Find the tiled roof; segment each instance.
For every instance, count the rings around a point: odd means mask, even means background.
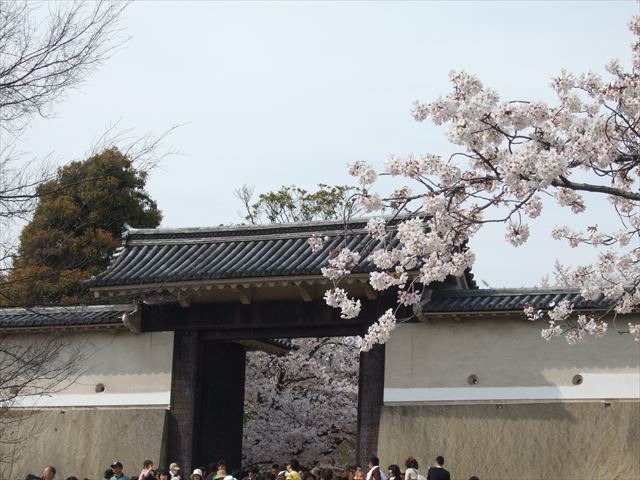
[[[8,331],[26,329],[50,330],[48,329],[124,327],[123,314],[134,312],[135,306],[131,305],[98,305],[94,306],[69,306],[22,308],[0,308],[0,330]],[[263,339],[253,341],[257,349],[269,351],[273,350],[290,351],[296,348],[290,339],[278,338],[276,339]]]
[[[27,309],[21,308],[0,309],[0,329],[42,328],[63,327],[103,327],[124,325],[122,320],[123,314],[134,311],[132,305],[101,305],[98,306],[39,307]]]
[[[565,300],[573,304],[575,309],[591,309],[600,310],[609,308],[614,302],[606,298],[602,294],[595,300],[585,300],[580,294],[578,289],[566,288],[540,289],[484,289],[453,291],[435,291],[430,301],[423,306],[423,313],[481,312],[488,311],[518,311],[529,305],[539,309],[549,309]]]
[[[345,245],[345,226],[342,221],[256,226],[179,229],[132,229],[125,233],[123,244],[108,269],[85,282],[90,287],[145,284],[265,277],[321,276],[321,267],[326,266],[332,252],[345,246],[360,253],[363,257],[374,249],[381,242],[372,240],[365,230],[366,220],[351,222],[348,226],[347,240]],[[307,241],[312,234],[328,237],[322,249],[312,252]],[[354,268],[353,273],[365,273],[373,270],[373,265],[364,259]]]

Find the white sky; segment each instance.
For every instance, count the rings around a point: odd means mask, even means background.
[[[172,134],[165,143],[182,154],[168,159],[151,175],[147,188],[164,213],[163,227],[201,226],[242,222],[239,203],[232,194],[242,184],[254,185],[258,194],[291,183],[311,189],[318,183],[336,184],[352,182],[346,173],[346,162],[363,159],[380,166],[388,154],[452,152],[440,128],[414,122],[409,113],[414,99],[429,100],[449,92],[448,71],[461,68],[477,75],[506,99],[553,100],[548,80],[563,68],[578,73],[591,69],[600,72],[609,60],[616,57],[628,66],[632,37],[626,26],[631,15],[639,10],[635,1],[531,2],[191,2],[143,2],[132,4],[122,25],[133,38],[77,91],[71,92],[57,110],[56,119],[36,119],[20,147],[38,157],[52,152],[60,162],[81,159],[106,128],[119,121],[119,128],[134,128],[137,134],[160,133],[176,124],[187,123]],[[474,244],[478,260],[473,272],[494,287],[534,285],[550,270],[556,257],[573,264],[587,258],[583,252],[563,249],[548,238],[550,229],[564,219],[552,213],[533,225],[530,245],[516,249],[504,243],[501,230],[484,233]],[[609,211],[603,207],[583,217],[585,223],[604,223]]]

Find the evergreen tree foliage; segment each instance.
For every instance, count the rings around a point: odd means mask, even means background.
[[[145,190],[147,172],[136,169],[131,159],[114,147],[105,150],[84,161],[74,161],[60,168],[55,178],[38,186],[37,193],[39,200],[32,219],[21,232],[18,254],[14,261],[14,268],[2,290],[5,304],[25,305],[71,303],[88,300],[88,295],[79,282],[106,268],[115,250],[121,243],[121,236],[127,225],[138,228],[152,228],[158,226],[162,217],[156,203]]]

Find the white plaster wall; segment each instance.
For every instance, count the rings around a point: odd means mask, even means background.
[[[21,398],[21,406],[41,406],[46,407],[69,406],[95,406],[168,405],[171,385],[173,342],[173,332],[159,332],[134,334],[126,330],[112,330],[108,331],[68,332],[62,338],[67,354],[77,349],[82,359],[77,377],[60,391],[35,403],[33,398]],[[36,344],[46,341],[46,334],[23,333],[6,336],[6,341]],[[106,387],[103,393],[96,393],[96,386],[100,382]]]
[[[562,337],[549,342],[541,338],[540,331],[544,324],[540,322],[533,323],[520,318],[480,317],[458,321],[452,318],[435,319],[422,323],[401,324],[396,328],[386,346],[385,395],[397,389],[430,389],[434,392],[446,392],[454,389],[469,389],[525,387],[548,387],[548,393],[553,399],[553,391],[576,387],[572,382],[573,375],[582,374],[586,382],[579,386],[583,391],[591,384],[591,388],[602,390],[601,398],[616,398],[615,384],[625,385],[632,398],[640,396],[639,388],[628,381],[640,382],[640,343],[634,342],[631,336],[611,331],[602,339],[588,338],[585,344],[574,346],[568,345]],[[467,380],[472,373],[478,376],[478,384],[472,387]],[[446,395],[438,400],[447,401]]]

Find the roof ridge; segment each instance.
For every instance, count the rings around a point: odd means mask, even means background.
[[[434,291],[434,297],[467,296],[496,296],[519,295],[540,295],[558,293],[580,293],[580,288],[576,286],[572,287],[554,287],[550,288],[538,287],[502,288],[480,289],[454,290],[446,290]]]
[[[142,235],[163,234],[167,235],[176,234],[190,234],[199,233],[203,234],[227,232],[239,233],[246,232],[272,230],[290,230],[302,232],[306,230],[313,230],[313,227],[325,227],[341,225],[355,225],[366,224],[371,217],[363,217],[351,219],[345,222],[344,220],[334,220],[303,222],[257,224],[238,224],[211,226],[189,227],[159,228],[128,228],[123,235],[129,236],[134,235]]]
[[[114,304],[112,305],[89,305],[49,306],[19,307],[14,307],[6,308],[0,307],[0,314],[4,315],[25,314],[44,314],[67,313],[103,312],[110,312],[131,311],[136,307],[130,304]]]

